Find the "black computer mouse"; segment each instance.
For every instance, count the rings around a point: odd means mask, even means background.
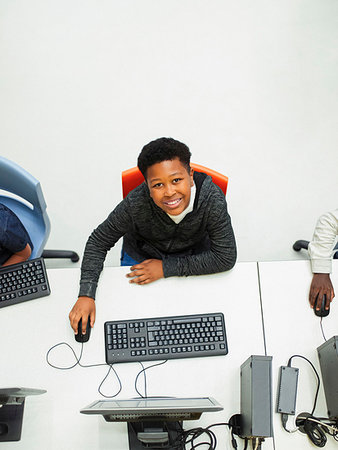
[[[78,332],[79,333],[75,334],[75,339],[77,342],[84,343],[89,341],[91,329],[90,322],[90,317],[88,317],[88,319],[86,329],[86,333],[84,334],[82,334],[82,317],[78,323]]]
[[[318,311],[316,308],[319,296],[318,294],[314,304],[314,309],[315,315],[321,317],[325,317],[329,315],[330,309],[325,309],[326,299],[326,294],[324,294],[323,297],[321,305],[321,307]]]

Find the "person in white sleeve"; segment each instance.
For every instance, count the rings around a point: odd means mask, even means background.
[[[324,294],[326,295],[326,302],[325,309],[329,309],[329,306],[335,295],[333,286],[330,278],[330,274],[332,271],[332,257],[334,253],[334,248],[337,240],[338,230],[338,209],[334,210],[334,211],[323,214],[318,220],[314,233],[313,238],[309,245],[308,249],[311,260],[311,264],[313,275],[312,282],[310,287],[309,300],[311,306],[313,309],[315,301],[318,295],[318,301],[316,307],[319,311]]]

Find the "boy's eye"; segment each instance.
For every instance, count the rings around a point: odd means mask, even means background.
[[[175,183],[179,183],[177,182],[181,181],[181,178],[176,178],[172,181]]]
[[[157,188],[162,186],[162,183],[157,183],[153,185],[153,188]]]

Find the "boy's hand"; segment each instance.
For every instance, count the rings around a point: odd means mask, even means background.
[[[142,262],[131,267],[131,272],[126,275],[129,278],[133,278],[129,283],[134,283],[142,285],[150,283],[160,278],[164,277],[162,260],[154,259],[149,259]]]
[[[82,317],[82,333],[85,335],[88,318],[90,315],[90,326],[93,327],[95,320],[95,302],[93,298],[82,296],[84,297],[79,297],[77,301],[73,307],[69,315],[70,324],[73,329],[75,334],[79,333],[78,332],[78,323]]]
[[[313,308],[316,299],[318,294],[318,301],[316,306],[318,310],[321,308],[322,299],[324,294],[326,294],[326,305],[325,309],[329,309],[330,303],[335,296],[333,286],[329,274],[323,273],[314,273],[310,289],[309,297],[309,301],[312,308]]]

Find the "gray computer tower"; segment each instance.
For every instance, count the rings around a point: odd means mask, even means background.
[[[329,418],[334,419],[338,418],[338,344],[338,336],[334,336],[317,348],[321,371]]]
[[[263,356],[251,355],[241,366],[241,437],[272,437],[272,356]]]

